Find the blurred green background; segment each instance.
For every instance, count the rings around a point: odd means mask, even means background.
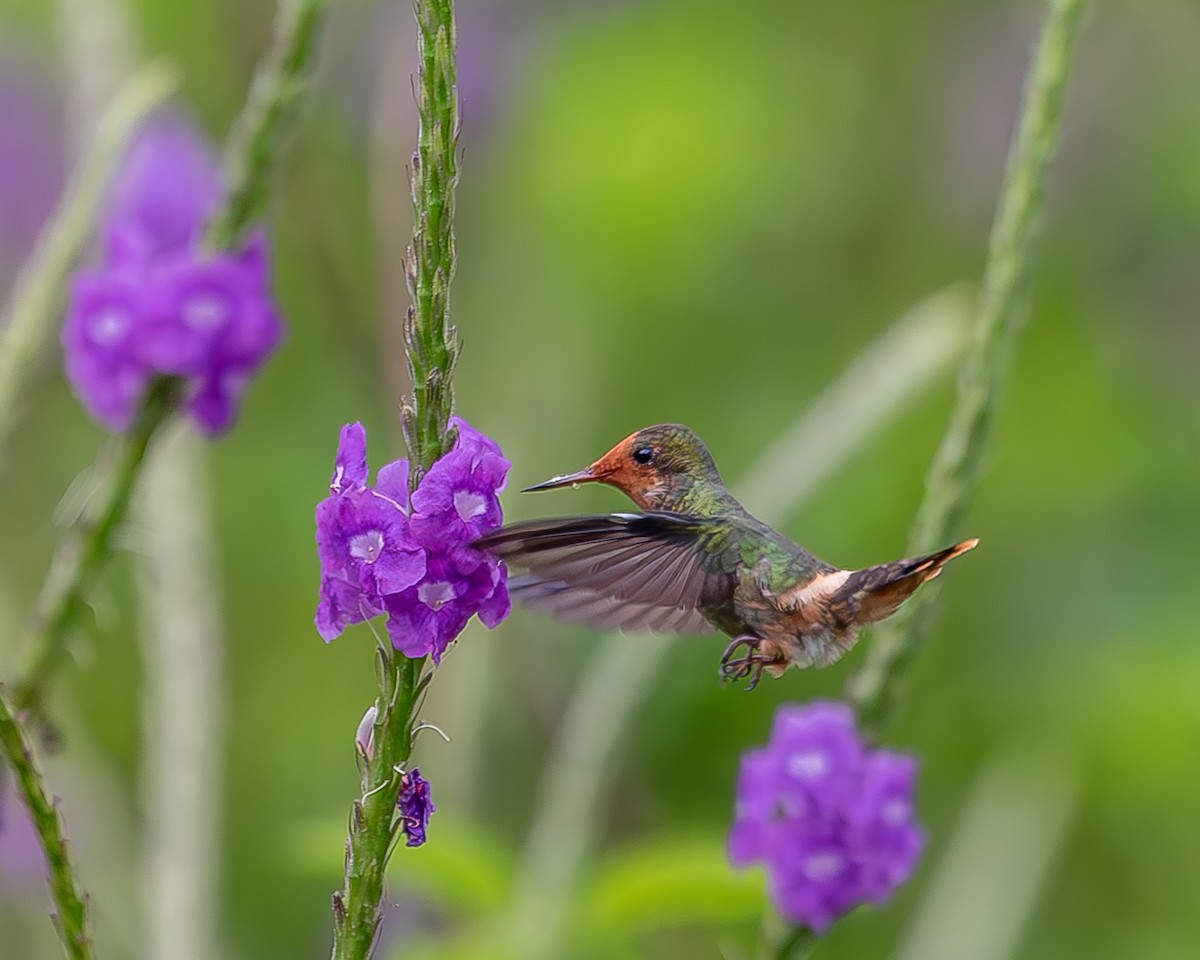
[[[1038,2],[580,2],[460,0],[464,124],[455,315],[464,348],[457,375],[457,410],[500,441],[513,461],[508,517],[622,508],[611,489],[518,497],[516,488],[584,465],[639,425],[684,420],[705,438],[728,478],[738,477],[897,316],[947,283],[978,280],[1024,69],[1043,13]],[[1184,0],[1093,6],[1071,87],[1064,142],[1051,179],[1035,286],[969,529],[983,545],[947,575],[937,633],[915,666],[889,742],[923,756],[919,803],[931,840],[921,871],[885,909],[857,911],[831,931],[820,957],[1194,958],[1200,951],[1200,637],[1195,604],[1200,503],[1200,129],[1199,9]],[[402,454],[394,410],[403,381],[397,326],[405,304],[401,262],[410,225],[405,164],[415,138],[409,3],[334,3],[315,88],[277,178],[270,223],[289,340],[251,390],[238,427],[205,454],[214,502],[221,720],[215,731],[223,769],[210,791],[221,825],[216,957],[325,957],[349,803],[357,784],[352,736],[374,688],[371,633],[361,626],[327,647],[311,625],[318,584],[311,511],[325,491],[340,425],[364,420],[375,465]],[[710,637],[677,646],[608,763],[590,851],[552,957],[727,957],[751,943],[762,910],[761,878],[733,874],[722,859],[740,750],[764,741],[776,704],[836,695],[871,639],[828,671],[793,672],[748,694],[715,682],[722,640]],[[518,611],[494,633],[472,625],[438,674],[424,715],[453,738],[424,737],[417,752],[439,804],[426,849],[396,854],[382,956],[526,956],[512,923],[523,847],[564,710],[600,639]],[[187,71],[180,102],[220,142],[270,34],[273,5],[262,0],[0,0],[0,283],[8,284],[75,155],[97,96],[138,61],[165,52]],[[92,898],[103,958],[143,956],[136,834],[144,814],[138,579],[124,556],[97,599],[98,628],[56,690],[66,747],[49,765]],[[859,566],[900,555],[954,393],[947,375],[857,452],[783,527],[832,563]],[[52,358],[0,478],[0,646],[9,676],[19,630],[53,550],[55,506],[103,440],[72,399]],[[0,845],[0,958],[57,956],[42,885],[9,832]]]

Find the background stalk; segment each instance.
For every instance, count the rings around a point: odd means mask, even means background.
[[[18,707],[32,709],[39,706],[49,679],[62,660],[69,637],[84,613],[89,593],[114,552],[112,535],[124,518],[150,439],[175,410],[181,384],[169,378],[153,383],[132,430],[113,439],[110,452],[94,472],[100,479],[95,493],[79,519],[60,541],[26,638],[33,664],[16,693]],[[280,6],[274,43],[257,72],[246,104],[235,125],[226,159],[226,195],[211,221],[206,241],[212,250],[235,247],[264,204],[270,188],[270,177],[297,109],[316,46],[316,33],[330,0],[297,0]],[[105,471],[104,461],[115,465]]]
[[[909,538],[908,555],[917,555],[941,548],[956,536],[978,486],[990,433],[1016,335],[1026,312],[1026,297],[1042,205],[1046,174],[1060,139],[1066,87],[1078,40],[1085,0],[1051,0],[1048,17],[1026,80],[1023,108],[1010,154],[992,233],[972,340],[961,369],[956,403],[947,429],[929,471],[925,494]],[[845,692],[867,727],[877,729],[887,721],[904,671],[929,631],[937,591],[927,588],[914,596],[898,615],[876,629],[861,668],[850,679]]]

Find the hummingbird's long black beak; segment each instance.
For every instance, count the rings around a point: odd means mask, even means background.
[[[598,479],[592,468],[588,467],[583,470],[570,474],[556,476],[537,484],[525,488],[520,492],[532,492],[563,487],[585,482],[592,482]]]

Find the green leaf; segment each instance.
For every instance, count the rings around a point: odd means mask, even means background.
[[[617,940],[669,927],[695,924],[720,925],[759,917],[763,911],[764,894],[761,873],[736,871],[726,860],[724,835],[670,837],[642,840],[610,856],[581,897],[578,918],[579,936],[593,943],[601,939]]]

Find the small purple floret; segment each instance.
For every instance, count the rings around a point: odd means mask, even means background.
[[[913,873],[925,839],[914,818],[913,797],[917,767],[915,758],[883,750],[866,750],[857,731],[852,710],[841,703],[816,702],[807,706],[783,705],[777,713],[768,745],[743,753],[737,788],[737,808],[729,839],[729,860],[739,868],[761,861],[767,867],[772,900],[782,916],[819,932],[861,902],[882,903]]]
[[[323,574],[316,622],[320,635],[330,641],[350,625],[387,612],[387,629],[394,647],[408,658],[431,656],[436,664],[473,615],[492,628],[508,615],[510,607],[504,566],[490,555],[468,546],[472,539],[502,523],[498,494],[504,485],[509,465],[495,443],[455,417],[458,438],[453,449],[434,464],[408,502],[408,462],[400,459],[380,468],[374,487],[368,485],[365,430],[357,423],[343,427],[330,486],[331,495],[319,504],[316,511],[318,552]]]
[[[426,833],[430,817],[437,809],[431,798],[431,788],[429,782],[419,773],[419,769],[415,767],[401,777],[401,788],[398,797],[398,806],[407,847],[417,847],[426,843]]]

